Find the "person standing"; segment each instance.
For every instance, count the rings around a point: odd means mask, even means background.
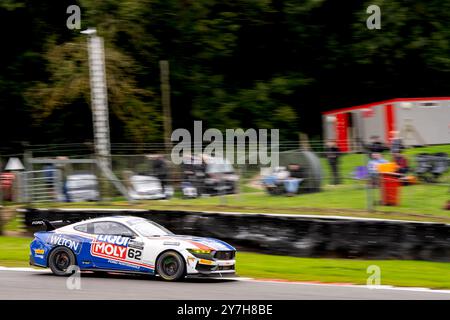
[[[381,142],[380,137],[375,135],[376,136],[371,136],[371,141],[369,145],[367,147],[367,151],[370,153],[381,153],[389,149]]]
[[[156,177],[160,180],[162,188],[165,191],[168,185],[168,168],[165,159],[163,155],[157,155],[156,158],[153,163],[153,171]]]
[[[326,145],[325,152],[326,157],[330,166],[332,175],[331,180],[331,184],[336,185],[340,184],[339,165],[340,150],[339,149],[334,141],[328,141]]]
[[[407,158],[400,153],[394,153],[393,155],[393,159],[394,161],[398,167],[396,171],[396,172],[400,174],[405,175],[409,172],[409,167]]]
[[[385,159],[384,159],[381,153],[372,153],[370,157],[370,159],[367,165],[368,173],[369,173],[370,185],[373,187],[377,187],[379,184],[379,172],[378,165],[387,163],[389,162]]]
[[[404,148],[404,146],[402,140],[399,135],[399,132],[397,131],[391,131],[390,134],[391,139],[390,144],[391,153],[395,156],[396,154],[400,154]]]

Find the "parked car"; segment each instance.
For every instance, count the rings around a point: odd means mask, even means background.
[[[236,174],[232,165],[228,160],[223,158],[202,156],[203,157],[191,157],[184,159],[184,163],[182,164],[183,176],[183,185],[188,185],[196,189],[196,192],[191,192],[191,194],[202,195],[215,195],[236,193],[239,176]],[[196,159],[198,162],[194,162]]]
[[[130,186],[128,191],[131,198],[135,200],[146,200],[165,199],[170,198],[173,194],[173,190],[170,186],[164,190],[163,189],[161,182],[159,179],[153,176],[141,175],[132,175],[129,180],[129,184]]]
[[[98,182],[97,178],[94,174],[88,173],[75,173],[67,176],[66,183],[66,190],[68,198],[70,202],[93,201],[99,201],[100,197]]]

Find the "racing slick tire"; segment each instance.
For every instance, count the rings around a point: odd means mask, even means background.
[[[158,259],[156,265],[156,271],[162,279],[169,281],[175,281],[179,280],[185,276],[185,269],[186,269],[184,260],[181,255],[174,251],[167,251],[162,253]]]
[[[76,265],[76,259],[74,253],[69,248],[65,247],[56,247],[50,254],[48,260],[48,264],[51,270],[55,275],[60,276],[68,276],[73,273],[68,271],[70,266]]]

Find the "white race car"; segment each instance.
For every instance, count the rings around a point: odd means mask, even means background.
[[[176,235],[165,228],[145,218],[126,216],[115,216],[91,219],[64,226],[56,229],[50,222],[46,221],[47,231],[35,232],[35,237],[30,246],[30,264],[41,267],[49,267],[55,275],[70,275],[73,270],[71,266],[78,266],[81,270],[144,273],[157,275],[166,280],[174,281],[185,277],[200,276],[215,276],[221,277],[235,274],[235,248],[224,242],[216,239],[191,236]]]

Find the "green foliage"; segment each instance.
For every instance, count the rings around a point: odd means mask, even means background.
[[[297,117],[295,110],[284,99],[292,93],[292,88],[295,84],[295,80],[279,77],[274,78],[267,82],[259,81],[255,82],[252,88],[242,89],[234,93],[229,93],[224,90],[221,81],[221,77],[217,76],[212,79],[217,79],[217,83],[212,86],[210,95],[202,95],[199,99],[194,102],[193,115],[199,119],[206,119],[209,126],[223,130],[227,128],[278,128],[289,129],[281,133],[287,132],[291,133],[290,138],[295,138],[296,133]],[[284,138],[290,137],[285,134]]]
[[[26,92],[26,96],[31,107],[36,126],[48,119],[57,108],[71,108],[75,102],[80,101],[85,104],[89,104],[90,98],[89,72],[85,40],[79,37],[73,42],[68,42],[59,45],[52,43],[46,55],[47,61],[47,70],[50,75],[48,81],[37,83]],[[154,101],[154,96],[152,90],[144,90],[136,86],[133,74],[134,66],[132,60],[113,47],[105,49],[106,71],[106,81],[108,86],[109,100],[109,106],[112,114],[118,118],[124,126],[126,135],[134,142],[143,142],[154,141],[158,138],[160,117],[156,109],[158,103]]]
[[[372,1],[292,0],[240,0],[234,1],[206,0],[148,0],[62,1],[3,0],[0,4],[0,28],[14,31],[5,33],[0,68],[0,114],[20,126],[6,125],[0,129],[0,141],[5,142],[7,133],[14,140],[38,141],[48,143],[61,140],[73,142],[77,128],[89,126],[89,91],[85,38],[76,30],[68,30],[65,25],[67,5],[78,4],[81,8],[82,29],[95,26],[105,41],[109,100],[111,110],[113,142],[152,142],[162,140],[159,71],[159,60],[169,60],[171,88],[173,127],[190,127],[194,119],[204,120],[211,128],[281,128],[282,139],[296,140],[299,131],[317,135],[321,133],[319,111],[401,96],[436,96],[448,94],[450,63],[449,21],[450,3],[438,1]],[[371,3],[381,6],[381,30],[367,30],[366,25],[366,9]],[[74,132],[67,127],[72,122]]]

